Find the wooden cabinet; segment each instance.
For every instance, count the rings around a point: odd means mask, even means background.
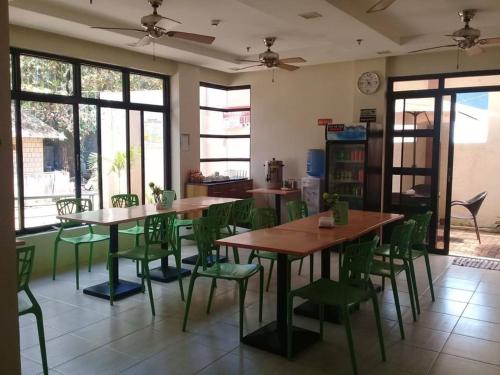
[[[208,196],[234,198],[250,198],[252,195],[246,191],[253,188],[253,180],[249,179],[237,180],[216,182],[204,183],[190,183],[186,184],[185,196],[188,198],[198,196]]]

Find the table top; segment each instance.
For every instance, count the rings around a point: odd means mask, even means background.
[[[397,214],[356,210],[349,210],[348,224],[344,225],[337,225],[332,228],[318,228],[319,216],[329,216],[330,212],[324,212],[301,219],[286,223],[276,227],[282,230],[306,232],[328,236],[345,238],[347,240],[353,240],[378,228],[389,223],[403,219],[403,215]]]
[[[345,238],[338,237],[335,241],[329,236],[307,232],[283,230],[276,228],[263,229],[247,232],[224,238],[216,241],[219,245],[267,251],[281,253],[290,255],[305,256],[345,241]]]
[[[287,190],[275,189],[261,188],[257,188],[255,189],[247,190],[248,193],[257,194],[264,194],[285,195],[299,194],[301,191],[297,189]]]
[[[194,206],[198,206],[198,210],[209,206],[213,204],[230,203],[241,199],[235,198],[216,197],[206,196],[199,196],[197,197],[193,197],[180,199],[173,202],[181,202],[188,205]]]

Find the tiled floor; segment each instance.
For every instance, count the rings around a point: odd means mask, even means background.
[[[157,317],[152,318],[147,295],[137,295],[115,303],[112,307],[106,301],[94,298],[75,290],[74,272],[59,274],[56,282],[47,278],[32,281],[32,288],[42,306],[45,322],[49,365],[53,374],[232,374],[351,374],[349,355],[343,327],[327,323],[325,327],[325,340],[309,348],[292,361],[239,344],[238,336],[238,316],[237,291],[233,283],[219,281],[211,314],[205,313],[209,284],[207,280],[197,279],[187,333],[181,332],[181,321],[185,305],[181,302],[177,283],[164,284],[153,282]],[[433,256],[432,262],[437,300],[433,303],[428,292],[423,262],[416,265],[422,311],[416,324],[412,321],[405,279],[399,280],[398,285],[405,323],[406,341],[400,339],[391,289],[380,294],[387,362],[381,362],[371,305],[365,304],[351,316],[360,374],[496,374],[500,374],[500,272],[453,266],[449,257]],[[34,322],[29,316],[20,319],[23,374],[38,374],[42,370]],[[245,331],[249,332],[257,328],[258,295],[257,278],[249,284],[246,302]],[[81,285],[85,286],[107,279],[105,268],[101,264],[91,273],[81,272]],[[264,323],[273,320],[275,312],[275,277],[269,293],[265,294]],[[120,276],[135,281],[135,265],[128,261],[121,261]],[[294,324],[318,330],[316,321],[295,316]],[[300,277],[294,264],[293,285],[298,286],[308,281],[307,271]],[[332,254],[332,270],[336,270],[336,256]],[[195,250],[188,246],[185,255]],[[242,259],[246,259],[247,253],[241,250]],[[188,278],[184,282],[187,292]]]
[[[480,245],[478,241],[474,230],[464,230],[453,228],[450,233],[450,255],[462,256],[483,257],[500,259],[500,233],[488,231],[480,231],[481,243]]]

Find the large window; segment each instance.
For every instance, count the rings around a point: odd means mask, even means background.
[[[206,177],[227,176],[232,179],[245,178],[250,177],[250,86],[226,87],[201,83],[200,88],[200,170]]]
[[[11,49],[11,63],[12,131],[15,196],[15,226],[18,233],[37,232],[58,223],[56,208],[57,200],[67,197],[79,197],[92,199],[94,209],[111,206],[110,196],[121,193],[135,193],[145,203],[149,201],[147,183],[152,182],[166,188],[170,188],[168,149],[164,142],[169,131],[168,104],[168,77],[128,69],[16,49]]]

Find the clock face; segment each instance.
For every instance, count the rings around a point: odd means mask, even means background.
[[[361,93],[368,94],[374,94],[378,89],[380,85],[380,78],[377,73],[373,72],[366,72],[362,74],[361,75],[358,80],[358,88]]]

